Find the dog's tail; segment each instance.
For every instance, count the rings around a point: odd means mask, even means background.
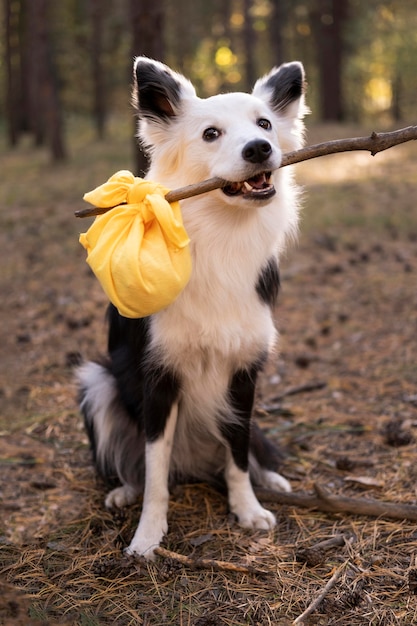
[[[129,485],[137,490],[142,490],[144,479],[144,460],[145,440],[139,424],[128,414],[121,401],[115,378],[107,366],[96,362],[86,362],[76,369],[76,375],[79,404],[89,439],[95,464],[100,475],[108,482],[118,481],[124,485]]]

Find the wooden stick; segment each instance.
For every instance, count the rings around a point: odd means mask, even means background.
[[[188,567],[200,569],[213,569],[217,571],[225,571],[249,574],[264,575],[268,574],[268,571],[259,569],[250,565],[239,564],[211,559],[194,558],[178,553],[174,552],[162,547],[158,547],[154,551],[156,555],[174,560]]]
[[[417,506],[403,503],[384,502],[375,500],[361,498],[359,499],[343,496],[337,496],[331,495],[321,486],[314,484],[315,495],[311,495],[300,493],[277,492],[269,489],[256,489],[256,495],[262,500],[287,505],[333,513],[342,512],[358,515],[402,520],[403,519],[417,521]]]
[[[390,132],[380,133],[373,132],[369,137],[363,137],[335,140],[305,147],[299,150],[288,153],[283,156],[281,167],[293,164],[314,158],[336,153],[361,150],[369,151],[373,157],[378,153],[397,145],[413,140],[417,140],[417,126],[410,126],[405,128]]]
[[[173,202],[209,192],[222,187],[226,185],[228,182],[218,177],[213,177],[213,178],[170,191],[166,194],[165,199],[169,202]],[[87,207],[87,208],[79,210],[75,212],[75,217],[88,217],[103,214],[116,207]]]
[[[364,150],[371,152],[372,156],[393,146],[413,140],[417,140],[417,126],[410,126],[393,132],[379,133],[374,132],[368,137],[363,137],[335,140],[306,147],[283,155],[279,168],[315,158],[331,154],[349,151]],[[215,177],[210,179],[168,192],[165,197],[169,203],[212,191],[225,186],[228,182],[220,178]],[[75,217],[88,217],[102,214],[115,207],[89,207],[75,212]]]
[[[349,558],[337,568],[332,576],[319,594],[310,604],[304,612],[296,618],[293,622],[293,626],[299,626],[304,624],[305,619],[315,611],[326,596],[329,592],[335,585],[339,579],[341,575],[349,563]]]

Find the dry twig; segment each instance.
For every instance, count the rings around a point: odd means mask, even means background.
[[[327,383],[324,381],[313,381],[298,386],[290,387],[284,391],[280,394],[271,398],[271,402],[277,402],[289,396],[297,395],[301,393],[313,391],[322,389],[326,387]]]
[[[372,156],[396,145],[417,139],[417,126],[410,126],[405,128],[390,132],[380,133],[373,132],[369,137],[361,137],[335,140],[306,147],[283,155],[280,167],[283,167],[322,156],[341,152],[362,150],[369,151]],[[228,182],[220,178],[216,177],[168,192],[165,197],[168,202],[173,202],[211,191],[225,186]],[[115,207],[89,207],[75,212],[75,217],[88,217],[102,214]]]
[[[349,562],[349,560],[347,560],[337,568],[332,576],[317,597],[311,603],[303,613],[296,618],[293,622],[293,626],[299,626],[303,624],[306,618],[314,612],[329,592],[335,585]]]
[[[155,548],[155,554],[164,558],[171,559],[191,568],[196,569],[210,569],[218,571],[225,571],[249,574],[264,575],[268,574],[268,571],[259,569],[250,565],[236,564],[229,562],[212,559],[193,558],[179,553],[174,552],[162,547]]]
[[[261,500],[273,502],[286,505],[312,509],[333,513],[344,512],[356,515],[361,515],[402,520],[406,519],[409,520],[417,521],[417,506],[409,504],[386,502],[362,498],[358,499],[344,496],[337,496],[331,495],[321,486],[314,484],[315,495],[311,495],[300,493],[296,493],[278,492],[266,489],[257,489],[256,494]]]

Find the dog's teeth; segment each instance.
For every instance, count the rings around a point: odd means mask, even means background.
[[[244,181],[243,185],[246,190],[246,191],[250,192],[254,189],[253,188],[247,181]]]

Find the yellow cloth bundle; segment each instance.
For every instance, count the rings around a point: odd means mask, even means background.
[[[98,207],[115,207],[97,218],[87,232],[80,235],[80,242],[88,252],[87,262],[98,279],[109,299],[117,308],[121,315],[130,318],[144,317],[160,310],[173,302],[188,282],[191,272],[191,261],[188,236],[183,225],[179,202],[169,204],[164,197],[168,190],[161,185],[135,177],[131,172],[122,170],[116,173],[105,183],[84,195],[84,200]]]

